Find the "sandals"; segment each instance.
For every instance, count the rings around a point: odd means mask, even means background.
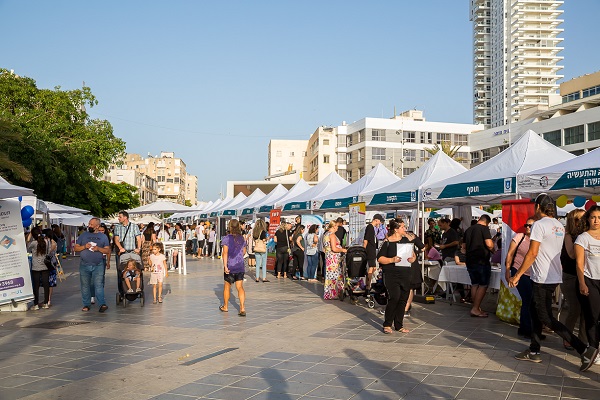
[[[259,279],[255,279],[255,281],[257,284],[260,280]]]
[[[390,327],[383,327],[383,333],[386,334],[392,334],[393,332],[392,328]]]
[[[406,328],[399,328],[401,329],[396,329],[397,332],[404,333],[409,333],[410,331]]]
[[[157,300],[155,298],[153,301],[153,304],[157,304]]]
[[[99,308],[99,312],[102,313],[104,313],[108,308],[108,306],[107,305],[103,305]]]
[[[158,303],[162,303],[163,301],[162,302],[162,297],[158,297]]]
[[[246,316],[246,312],[245,311],[241,311],[237,314],[241,317],[245,317]]]
[[[263,283],[270,282],[268,279],[263,279],[262,281]]]
[[[90,311],[90,307],[88,306],[84,306],[82,309],[82,311],[86,312],[89,311]]]
[[[225,309],[223,305],[221,305],[220,307],[219,305],[219,310],[222,312],[227,312],[229,311]]]

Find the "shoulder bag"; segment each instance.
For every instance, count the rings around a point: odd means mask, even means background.
[[[262,230],[261,232],[258,239],[257,238],[254,242],[254,252],[257,253],[265,253],[266,251],[266,245],[265,240],[259,238],[263,235],[262,234]]]
[[[55,271],[57,268],[58,262],[54,256],[49,253],[51,245],[51,241],[46,241],[46,255],[44,259],[44,263],[48,270],[51,271]]]

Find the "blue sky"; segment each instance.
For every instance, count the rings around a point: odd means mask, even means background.
[[[307,139],[319,125],[337,125],[367,117],[391,117],[395,106],[398,112],[413,108],[424,109],[427,120],[472,123],[472,83],[471,25],[467,0],[391,1],[316,0],[290,1],[180,1],[107,1],[103,2],[0,0],[0,66],[35,79],[41,88],[78,88],[84,80],[100,102],[88,112],[94,117],[110,120],[116,135],[127,141],[127,151],[144,154],[173,151],[186,162],[189,172],[199,177],[199,199],[215,200],[227,180],[260,180],[267,174],[267,146],[270,138]],[[600,53],[592,35],[600,12],[600,0],[566,0],[564,6],[564,79],[600,70]]]

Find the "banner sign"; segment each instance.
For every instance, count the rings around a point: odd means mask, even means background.
[[[224,211],[223,211],[222,215],[225,216],[235,216],[236,214],[236,210],[226,210]]]
[[[33,295],[30,270],[21,216],[21,209],[19,200],[0,200],[0,304],[10,303],[12,301],[20,301],[32,299]]]
[[[479,196],[503,194],[510,194],[515,193],[515,186],[516,180],[515,176],[510,178],[506,178],[492,179],[485,181],[451,184],[437,190],[426,189],[431,191],[429,198],[424,198],[424,200],[446,199],[453,198],[474,197]]]
[[[244,208],[241,215],[252,215],[254,212],[254,208]]]
[[[363,201],[359,203],[353,203],[349,205],[349,235],[348,242],[352,245],[362,245],[362,241],[364,237],[365,222],[366,210],[366,205]]]
[[[272,242],[276,232],[279,227],[281,219],[281,209],[273,209],[270,211],[269,222],[269,238],[268,242]],[[268,250],[267,257],[267,270],[271,271],[275,270],[276,262],[276,251],[270,252]],[[269,246],[266,247],[269,248]]]
[[[594,167],[590,168],[570,171],[562,173],[554,173],[543,175],[524,175],[518,177],[519,189],[525,191],[533,191],[560,190],[578,188],[596,187],[600,186],[600,168]]]

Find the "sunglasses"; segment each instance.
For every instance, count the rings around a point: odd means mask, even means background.
[[[532,224],[524,224],[524,227],[527,228],[531,228],[532,226]]]

